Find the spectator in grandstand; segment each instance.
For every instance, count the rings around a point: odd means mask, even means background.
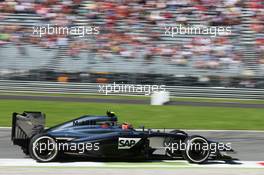
[[[41,17],[41,22],[55,24],[61,26],[71,26],[75,25],[77,21],[88,20],[84,23],[95,24],[99,24],[103,31],[99,36],[96,36],[94,42],[81,44],[77,39],[70,36],[62,35],[51,35],[40,38],[32,35],[32,31],[27,28],[20,28],[19,24],[13,28],[3,29],[0,32],[0,42],[12,42],[16,43],[19,50],[22,55],[26,55],[27,51],[23,48],[24,42],[39,45],[45,48],[60,48],[68,49],[67,54],[73,57],[78,57],[81,51],[90,49],[105,60],[109,60],[114,59],[117,55],[130,60],[141,57],[150,63],[159,58],[173,64],[184,66],[189,65],[201,69],[216,69],[227,68],[231,65],[237,65],[242,64],[240,49],[236,42],[231,36],[219,36],[214,38],[208,39],[197,37],[192,37],[183,43],[179,42],[175,43],[162,35],[160,31],[163,24],[173,24],[192,25],[196,20],[205,25],[240,25],[243,8],[248,7],[252,8],[255,14],[251,18],[252,22],[251,29],[257,33],[263,32],[263,5],[261,5],[261,0],[246,1],[238,0],[227,0],[223,1],[211,0],[150,0],[117,1],[113,0],[98,1],[64,0],[66,1],[52,0],[43,0],[39,1],[23,0],[6,0],[0,2],[0,11],[8,13],[32,13]],[[261,40],[264,35],[259,35],[256,39]],[[4,19],[6,15],[0,15],[0,19]],[[260,55],[264,56],[262,50]],[[261,57],[259,63],[263,62]]]

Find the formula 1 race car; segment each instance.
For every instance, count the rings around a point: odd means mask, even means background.
[[[221,154],[224,152],[233,151],[229,145],[207,140],[206,138],[196,135],[191,136],[180,130],[173,130],[169,132],[161,131],[154,131],[150,129],[147,130],[143,127],[139,129],[134,129],[131,124],[126,123],[118,124],[117,117],[113,112],[107,112],[107,115],[101,116],[86,115],[47,129],[45,129],[45,114],[38,112],[25,112],[21,114],[13,113],[12,130],[12,140],[15,145],[19,145],[22,149],[24,153],[39,162],[49,162],[58,160],[68,155],[73,156],[83,156],[88,159],[111,160],[155,160],[159,159],[166,160],[184,159],[192,163],[203,163],[209,160],[230,160],[231,157]]]

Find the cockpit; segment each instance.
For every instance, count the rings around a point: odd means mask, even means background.
[[[98,127],[107,129],[108,128],[120,128],[123,130],[129,130],[133,129],[133,126],[130,124],[125,122],[121,124],[118,123],[118,121],[117,117],[114,112],[107,111],[106,116],[84,116],[80,118],[73,121],[73,126],[96,126]]]

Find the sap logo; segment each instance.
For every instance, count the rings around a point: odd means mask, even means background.
[[[136,145],[141,139],[142,138],[119,138],[118,143],[118,149],[129,149]]]

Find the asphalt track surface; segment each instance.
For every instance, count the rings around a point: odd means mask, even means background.
[[[243,161],[264,161],[264,132],[252,131],[253,132],[241,131],[188,131],[186,132],[190,134],[201,135],[212,140],[216,140],[223,143],[231,143],[232,149],[236,150],[236,153],[231,155],[233,157]],[[11,130],[8,128],[4,128],[0,129],[0,158],[26,158],[24,154],[22,152],[19,147],[15,146],[13,146],[11,140],[10,141],[11,135]]]
[[[133,175],[148,175],[152,174],[161,175],[172,175],[176,174],[187,175],[202,175],[206,174],[227,175],[233,174],[236,175],[264,175],[264,169],[247,169],[227,168],[229,169],[221,168],[188,168],[166,169],[146,169],[130,168],[112,169],[114,168],[103,169],[99,168],[95,169],[86,169],[78,168],[78,169],[70,167],[66,168],[60,168],[56,167],[52,168],[38,167],[33,168],[31,167],[1,167],[0,175],[13,174],[13,175],[22,174],[31,175],[36,174],[40,175],[61,174],[73,174],[80,175],[85,174],[106,175],[104,174],[113,175]],[[204,136],[207,138],[226,143],[231,143],[233,149],[237,152],[231,156],[243,161],[264,161],[264,132],[253,131],[247,132],[249,131],[186,131],[190,134],[196,134]],[[86,98],[64,97],[56,97],[34,96],[24,96],[0,95],[0,99],[19,100],[28,100],[51,101],[87,102],[102,103],[111,103],[134,104],[150,104],[149,100],[143,100],[109,99]],[[24,155],[18,146],[13,146],[11,140],[10,141],[11,132],[9,128],[0,128],[0,159],[17,159],[28,160],[29,158]],[[174,101],[167,105],[201,106],[222,107],[256,108],[264,108],[264,104],[247,104],[235,103],[189,102],[182,102]]]
[[[188,169],[184,168],[176,169],[135,169],[137,168],[129,169],[83,169],[55,168],[50,169],[46,168],[15,168],[11,167],[13,168],[4,168],[0,171],[0,175],[55,175],[53,174],[62,175],[89,175],[87,174],[94,175],[149,175],[203,175],[262,175],[264,174],[264,170],[258,169],[218,169],[216,168],[212,169],[192,168]]]
[[[127,104],[150,104],[150,100],[140,99],[119,99],[99,98],[83,98],[73,97],[43,96],[26,96],[6,95],[0,95],[0,99],[13,100],[28,100],[49,101],[55,101],[76,102],[80,102],[101,103],[108,103]],[[264,104],[248,104],[236,102],[199,102],[179,101],[172,101],[167,104],[168,105],[191,106],[197,106],[218,107],[225,107],[244,108],[264,108]]]
[[[202,131],[194,132],[190,131],[189,134],[198,134],[206,137],[211,139],[215,139],[224,142],[229,142],[232,144],[232,148],[237,151],[237,155],[234,156],[241,160],[264,161],[264,132],[228,131],[210,131],[200,132]],[[58,101],[81,102],[108,103],[135,104],[149,104],[149,100],[125,99],[115,99],[87,98],[65,97],[38,96],[26,96],[4,95],[0,95],[0,99],[19,100],[29,100],[52,101]],[[10,136],[10,129],[0,129],[0,158],[23,158],[24,156],[20,150],[16,147],[11,145]],[[264,108],[264,104],[253,104],[231,103],[193,102],[181,102],[173,101],[168,105],[178,105],[203,106],[226,107],[254,108]]]
[[[5,174],[18,175],[33,175],[37,174],[40,175],[63,174],[63,175],[70,174],[83,175],[83,174],[106,175],[104,174],[113,175],[149,175],[153,174],[160,175],[173,175],[177,174],[186,175],[203,175],[207,174],[214,175],[264,175],[264,169],[246,168],[219,168],[215,167],[203,168],[195,167],[197,168],[190,168],[186,167],[180,168],[159,168],[158,166],[154,168],[136,168],[138,167],[131,168],[127,167],[121,168],[83,168],[78,168],[65,165],[62,164],[60,164],[64,167],[40,167],[36,166],[30,167],[0,167],[0,174],[7,175]],[[225,143],[229,142],[232,144],[232,148],[238,152],[232,156],[240,160],[253,161],[263,161],[264,157],[264,132],[253,131],[247,132],[249,131],[186,131],[190,134],[197,134],[202,135],[210,139],[215,139],[221,142]],[[13,145],[10,139],[11,133],[11,128],[0,128],[0,159],[4,159],[8,158],[12,160],[20,159],[23,161],[30,159],[23,154],[19,147]]]

